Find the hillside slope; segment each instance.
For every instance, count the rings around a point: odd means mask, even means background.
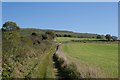
[[[52,60],[52,55],[54,52],[55,48],[55,44],[53,43],[53,39],[51,35],[50,36],[50,32],[46,32],[44,31],[39,34],[40,32],[38,29],[38,33],[36,29],[33,33],[33,28],[31,32],[31,30],[27,29],[28,30],[21,30],[7,31],[3,31],[2,36],[2,41],[3,41],[2,45],[3,51],[2,55],[3,61],[2,67],[3,67],[2,77],[5,78],[34,78],[32,77],[39,78],[54,77]],[[51,72],[48,71],[51,70]],[[36,69],[37,67],[37,71]],[[48,72],[50,73],[47,73]]]
[[[97,36],[97,34],[87,33],[80,33],[69,31],[57,30],[53,30],[45,29],[47,30],[43,29],[45,30],[41,29],[29,28],[22,28],[21,31],[21,33],[27,35],[31,33],[31,32],[35,32],[39,34],[44,34],[45,31],[51,31],[55,33],[57,35],[55,36],[62,37],[68,37],[66,36],[71,37],[85,38],[96,38]]]

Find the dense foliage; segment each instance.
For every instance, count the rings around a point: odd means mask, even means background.
[[[108,41],[112,40],[111,39],[111,35],[110,34],[106,34],[106,36],[105,36]]]
[[[17,24],[15,22],[7,21],[9,22],[5,22],[3,25],[2,30],[5,31],[18,30],[20,29],[18,25],[17,27]]]
[[[49,35],[45,40],[42,35],[46,35],[45,33],[41,34],[39,34],[35,32],[28,32],[30,33],[26,35],[27,31],[26,33],[21,33],[20,27],[18,31],[18,28],[16,27],[17,25],[17,24],[13,22],[7,22],[4,24],[3,25],[2,29],[4,29],[2,33],[2,38],[3,44],[2,42],[3,54],[3,58],[2,62],[3,61],[2,65],[3,69],[2,76],[4,78],[24,78],[28,76],[28,74],[32,72],[32,70],[39,61],[40,63],[41,58],[40,57],[41,55],[45,55],[50,48],[53,44],[52,41],[53,43],[53,36]],[[52,38],[48,40],[49,37]]]
[[[114,40],[112,41],[117,41],[115,40],[119,39],[115,36],[110,37]]]

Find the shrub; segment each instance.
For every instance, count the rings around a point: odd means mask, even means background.
[[[117,37],[115,36],[110,37],[114,40],[112,41],[116,41],[117,39]]]
[[[101,35],[97,35],[97,39],[102,39]]]
[[[42,36],[42,40],[46,40],[47,39],[47,35],[43,34]]]
[[[64,33],[64,37],[67,37],[66,33],[65,35]]]
[[[36,36],[38,35],[34,32],[30,35]]]
[[[112,40],[111,39],[111,35],[110,34],[106,34],[106,36],[105,36],[108,41]]]
[[[80,72],[78,70],[75,64],[71,63],[67,64],[66,63],[63,58],[61,58],[56,54],[55,53],[53,57],[54,59],[55,60],[56,60],[58,66],[64,78],[77,79],[81,78]]]

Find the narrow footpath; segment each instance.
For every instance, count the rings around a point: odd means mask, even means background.
[[[63,71],[62,73],[60,66],[61,68],[61,66],[57,60],[57,58],[55,54],[56,54],[55,52],[53,55],[53,62],[54,68],[55,76],[57,80],[64,78],[66,77],[63,75]],[[59,45],[57,45],[56,50],[57,53],[59,46]]]

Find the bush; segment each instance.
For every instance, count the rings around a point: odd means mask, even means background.
[[[72,78],[79,79],[81,76],[78,70],[77,69],[75,64],[72,63],[68,65],[66,69],[66,71],[68,74],[70,78]]]
[[[97,39],[102,39],[101,35],[97,35]]]
[[[111,39],[111,35],[110,34],[106,34],[106,36],[105,36],[108,41],[112,40]]]
[[[70,64],[66,64],[64,60],[57,55],[55,53],[53,57],[54,57],[54,60],[56,60],[58,66],[63,76],[63,78],[77,79],[81,78],[80,72],[78,70],[75,64],[71,63]]]
[[[72,35],[68,35],[68,37],[72,37]]]
[[[65,33],[64,36],[64,37],[68,37]]]
[[[42,40],[46,40],[47,39],[47,35],[43,34],[42,36]]]
[[[56,34],[56,37],[62,37],[62,35],[60,34]]]
[[[30,35],[36,36],[38,35],[34,32]]]
[[[117,39],[117,37],[115,36],[110,37],[114,40],[112,41],[116,41]]]

